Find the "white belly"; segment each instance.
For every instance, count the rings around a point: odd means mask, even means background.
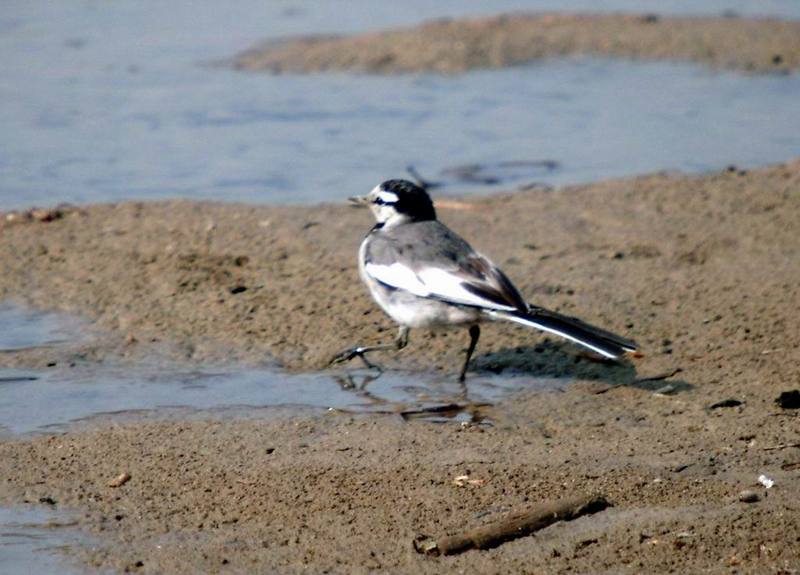
[[[466,324],[473,324],[480,320],[481,313],[474,309],[461,306],[456,306],[432,300],[411,296],[415,301],[405,301],[405,298],[396,298],[391,294],[387,297],[378,297],[374,291],[373,296],[386,313],[399,324],[414,328],[430,328],[456,326]]]

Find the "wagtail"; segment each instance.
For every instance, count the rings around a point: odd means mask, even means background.
[[[607,358],[617,359],[638,349],[635,342],[577,319],[527,303],[506,275],[486,257],[477,252],[463,239],[438,220],[432,200],[424,189],[406,180],[393,179],[383,182],[365,196],[349,198],[354,204],[369,206],[377,222],[360,245],[358,258],[360,274],[375,301],[400,327],[395,343],[350,348],[336,355],[332,362],[346,361],[358,356],[370,367],[374,367],[364,355],[371,351],[406,348],[410,328],[468,327],[470,340],[459,380],[463,380],[480,335],[479,323],[488,320],[507,320],[555,334],[581,345]]]

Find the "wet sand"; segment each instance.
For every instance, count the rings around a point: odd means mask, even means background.
[[[319,36],[295,38],[269,42],[241,53],[233,59],[233,65],[239,69],[302,73],[345,70],[380,74],[430,72],[451,74],[477,68],[502,68],[545,58],[573,55],[591,55],[648,60],[684,60],[708,64],[715,67],[762,73],[794,71],[800,67],[800,22],[730,17],[666,17],[653,15],[591,14],[554,13],[550,14],[515,14],[471,19],[431,21],[414,27],[385,30],[346,37]]]
[[[341,413],[266,421],[145,421],[0,441],[0,502],[53,501],[58,508],[75,509],[78,525],[101,536],[99,546],[82,552],[82,559],[98,567],[147,573],[358,572],[438,573],[465,570],[487,572],[790,572],[800,568],[796,539],[800,528],[800,457],[797,410],[782,409],[773,401],[782,391],[800,387],[800,333],[795,326],[800,299],[800,160],[783,165],[694,176],[658,174],[553,190],[537,189],[481,198],[440,201],[440,217],[504,268],[530,301],[579,316],[638,339],[646,357],[616,367],[592,361],[569,345],[513,325],[487,325],[472,371],[575,379],[567,391],[517,397],[483,409],[491,424],[407,422],[395,415],[353,416]],[[148,357],[155,353],[186,362],[240,361],[303,370],[320,368],[342,346],[390,339],[395,328],[371,302],[357,279],[355,252],[371,221],[367,213],[341,205],[275,207],[173,201],[90,206],[0,217],[0,298],[78,313],[92,320],[99,336],[71,347],[2,353],[2,365],[39,366]],[[437,536],[480,525],[511,510],[564,495],[601,491],[615,504],[612,509],[488,550],[435,560],[415,553],[411,542],[419,534]],[[435,370],[454,378],[467,341],[466,333],[414,333],[404,353],[374,358],[402,370]],[[479,483],[458,488],[452,479],[467,473]],[[125,471],[132,479],[118,488],[108,482]],[[761,473],[776,481],[769,491],[756,482]],[[759,501],[740,502],[741,491],[752,490]],[[667,379],[640,380],[680,369]]]

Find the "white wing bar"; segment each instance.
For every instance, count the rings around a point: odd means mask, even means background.
[[[513,311],[515,307],[499,304],[482,297],[465,288],[463,277],[446,270],[435,268],[424,268],[416,272],[402,264],[380,265],[372,263],[366,263],[365,270],[368,275],[380,282],[398,289],[404,290],[420,297],[434,297],[451,303],[474,306],[495,310]]]

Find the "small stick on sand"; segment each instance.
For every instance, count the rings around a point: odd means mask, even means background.
[[[772,446],[768,446],[763,448],[764,451],[780,450],[794,448],[800,448],[800,443],[793,443],[789,444],[783,444]]]
[[[583,515],[596,513],[612,505],[601,495],[590,495],[563,499],[553,502],[548,502],[520,511],[512,513],[502,519],[472,530],[434,540],[415,540],[414,545],[417,552],[435,556],[456,554],[471,549],[486,549],[495,547],[505,542],[528,535],[559,521],[570,521]]]

